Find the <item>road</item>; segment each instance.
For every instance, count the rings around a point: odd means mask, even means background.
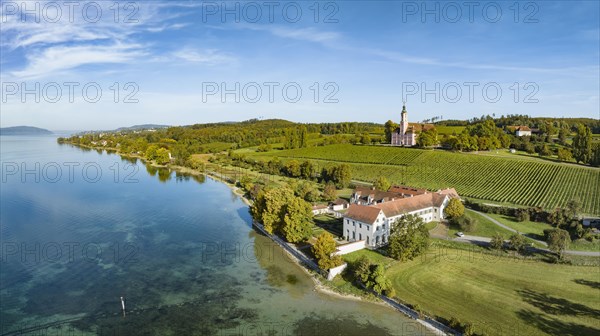
[[[485,237],[466,235],[462,237],[457,237],[451,240],[458,242],[474,244],[481,246],[488,246],[492,238]],[[600,252],[584,251],[576,251],[568,250],[563,252],[566,254],[583,256],[600,257]],[[548,248],[534,248],[539,251],[551,252]],[[508,242],[507,240],[504,242]]]

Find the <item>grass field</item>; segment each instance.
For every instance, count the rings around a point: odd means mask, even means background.
[[[600,313],[600,269],[596,267],[553,265],[538,261],[524,260],[486,255],[481,253],[448,248],[437,251],[433,248],[424,256],[405,263],[393,263],[385,272],[392,282],[398,297],[410,304],[417,304],[427,313],[445,318],[456,317],[463,323],[473,322],[477,333],[491,335],[600,335],[600,321],[597,317]]]
[[[380,176],[386,176],[391,182],[432,189],[454,187],[463,196],[526,206],[539,206],[549,209],[565,205],[569,200],[577,198],[583,203],[583,212],[587,214],[600,214],[600,198],[598,194],[600,187],[600,169],[525,157],[516,155],[499,157],[450,152],[438,150],[426,150],[373,146],[332,145],[327,146],[261,153],[262,159],[269,159],[274,156],[286,159],[294,158],[313,159],[321,166],[335,162],[347,162],[351,167],[354,180],[373,181]]]
[[[470,211],[466,211],[465,216],[472,218],[477,220],[477,224],[476,229],[470,232],[463,231],[460,227],[451,224],[448,233],[449,237],[456,238],[455,234],[460,231],[462,231],[466,234],[469,235],[485,237],[493,237],[497,233],[501,234],[503,238],[508,239],[514,233],[500,227],[481,215]]]
[[[543,231],[546,229],[552,229],[553,227],[547,223],[543,223],[530,221],[519,222],[513,217],[504,215],[494,214],[486,214],[495,219],[505,225],[520,232],[529,237],[539,240],[544,240],[544,235]]]

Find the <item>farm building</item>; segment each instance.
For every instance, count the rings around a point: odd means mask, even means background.
[[[515,133],[515,135],[520,137],[523,136],[531,136],[532,134],[532,129],[527,126],[507,126],[508,130]]]

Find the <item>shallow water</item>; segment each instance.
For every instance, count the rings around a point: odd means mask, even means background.
[[[2,175],[0,213],[1,266],[0,271],[0,334],[37,334],[168,335],[386,335],[424,334],[415,322],[386,307],[328,296],[315,291],[312,281],[301,268],[289,260],[281,249],[251,228],[247,206],[224,184],[207,178],[183,176],[167,170],[147,167],[140,161],[121,159],[118,155],[57,144],[54,136],[14,137],[2,136],[1,141]],[[127,312],[123,315],[120,297],[124,297]]]

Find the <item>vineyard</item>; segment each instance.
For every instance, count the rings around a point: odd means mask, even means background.
[[[538,160],[527,160],[509,157],[505,158],[468,154],[377,146],[334,145],[330,146],[271,152],[261,158],[267,159],[275,155],[283,159],[299,158],[316,160],[321,166],[331,161],[348,163],[352,169],[353,179],[365,181],[373,181],[380,176],[386,176],[391,182],[432,189],[454,187],[463,196],[528,206],[539,206],[549,209],[565,205],[570,199],[579,199],[582,203],[584,213],[600,215],[600,169]]]

